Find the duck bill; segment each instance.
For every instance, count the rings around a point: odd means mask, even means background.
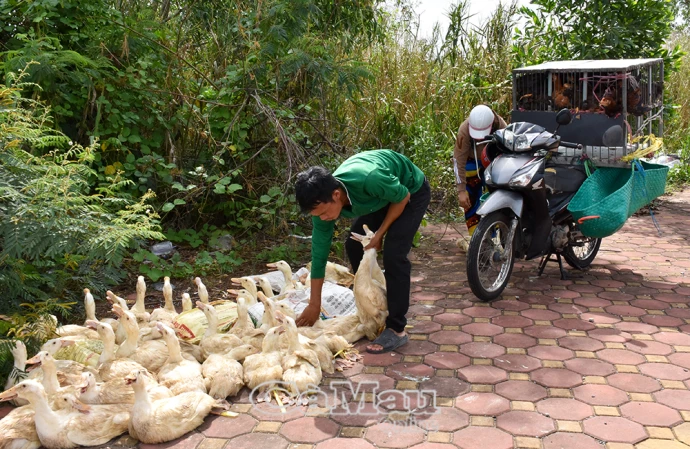
[[[8,401],[16,399],[18,396],[16,392],[18,387],[18,385],[15,386],[1,393],[0,394],[0,401]]]
[[[276,263],[268,263],[266,266],[270,268],[277,268],[277,267]]]
[[[202,310],[206,310],[206,304],[205,304],[200,301],[196,301],[196,307]]]
[[[115,304],[114,304],[112,308],[112,312],[119,317],[122,317],[123,315],[123,311],[121,307],[119,305]]]
[[[91,406],[88,405],[78,400],[75,400],[72,405],[75,409],[81,413],[88,414],[91,410]]]
[[[242,285],[242,280],[238,278],[231,278],[231,283],[232,281],[233,285]]]
[[[91,320],[89,320],[85,322],[86,326],[86,327],[90,329],[97,330],[98,324],[98,322]]]

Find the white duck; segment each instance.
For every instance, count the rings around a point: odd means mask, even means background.
[[[244,344],[233,349],[225,354],[212,354],[206,359],[202,365],[202,372],[207,390],[209,395],[217,399],[223,399],[231,396],[235,396],[244,385],[243,368],[241,362],[249,355],[258,353],[258,349],[249,344]]]
[[[280,293],[282,294],[288,291],[296,290],[300,290],[305,288],[303,284],[294,280],[291,268],[287,262],[280,260],[280,261],[267,264],[268,267],[278,269],[283,275],[285,280],[285,284]]]
[[[87,325],[97,331],[104,343],[104,349],[99,358],[98,363],[98,372],[101,380],[106,381],[122,378],[136,370],[144,369],[142,365],[126,357],[115,358],[115,336],[111,326],[107,323],[103,323],[95,321],[87,321]]]
[[[81,376],[81,372],[89,371],[95,374],[98,372],[92,366],[88,366],[73,360],[56,360],[55,355],[60,353],[64,347],[80,344],[83,340],[69,340],[70,336],[65,338],[52,339],[44,343],[40,349],[41,352],[46,352],[53,357],[53,362],[57,370],[57,375],[60,383],[71,383],[78,382],[76,379]],[[29,378],[40,381],[43,379],[42,370],[34,370],[39,366],[34,366],[31,370]],[[98,353],[92,353],[93,365],[97,364]]]
[[[256,283],[252,277],[245,276],[240,278],[231,278],[231,281],[235,284],[241,285],[249,294],[254,300],[256,303],[257,295],[257,288]]]
[[[182,309],[184,313],[193,309],[193,303],[189,294],[187,293],[183,293],[181,301],[182,305]]]
[[[88,288],[84,288],[83,291],[85,296],[84,301],[86,316],[86,321],[92,320],[95,321],[99,321],[95,313],[96,306],[95,301],[93,296]],[[109,323],[113,328],[115,330],[118,324],[117,320],[113,320],[112,318],[104,318],[100,321]]]
[[[121,309],[125,311],[129,311],[129,308],[127,304],[125,299],[120,297],[116,295],[111,291],[106,291],[106,298],[112,306],[118,305]],[[115,332],[116,339],[116,343],[120,344],[126,339],[127,335],[125,330],[118,323],[118,327],[112,327]],[[120,321],[117,322],[120,323]]]
[[[222,334],[218,333],[218,318],[215,308],[210,304],[205,304],[197,300],[197,307],[202,310],[207,319],[208,325],[206,330],[199,343],[202,353],[203,360],[211,354],[218,353],[225,353],[234,348],[243,344],[243,342],[238,336],[231,334]]]
[[[125,382],[124,377],[110,380],[105,382],[97,382],[92,373],[87,372],[82,375],[84,383],[79,396],[79,401],[89,404],[134,404],[134,393],[131,387]],[[166,387],[160,385],[151,378],[147,384],[147,390],[152,399],[155,400],[173,397],[173,393]],[[146,369],[141,371],[147,373]],[[140,370],[136,370],[132,372],[137,372]]]
[[[385,326],[385,321],[388,315],[385,278],[376,258],[376,248],[371,248],[364,251],[363,257],[355,277],[353,289],[357,308],[357,313],[361,323],[365,325],[366,336],[372,341]],[[365,248],[376,234],[364,225],[365,236],[351,232],[351,238],[361,243]]]
[[[262,330],[254,328],[254,324],[248,314],[246,302],[244,298],[237,298],[237,311],[238,317],[233,327],[227,332],[230,334],[235,335],[242,339],[243,342],[250,344],[256,348],[261,350],[261,345],[265,334]]]
[[[173,303],[173,291],[172,286],[170,283],[170,279],[167,275],[164,279],[163,291],[164,301],[164,306],[161,308],[154,309],[151,315],[151,321],[159,322],[163,322],[171,326],[173,321],[178,314]]]
[[[146,385],[148,379],[145,373],[137,372],[134,376],[126,378],[127,383],[131,384],[134,390],[135,403],[132,408],[129,429],[130,435],[143,443],[150,444],[162,443],[173,440],[193,430],[202,424],[204,419],[212,410],[217,401],[210,396],[199,391],[187,392],[170,398],[153,401],[147,392]]]
[[[13,368],[8,377],[5,386],[5,390],[9,389],[22,380],[27,378],[26,365],[28,356],[25,344],[20,340],[16,340],[15,345],[11,350],[13,357]],[[20,406],[21,405],[25,405],[29,402],[18,398],[13,404]]]
[[[259,286],[266,297],[273,297],[275,294],[273,290],[270,282],[268,278],[264,276],[257,276],[254,278],[258,281]]]
[[[297,331],[297,327],[293,319],[289,317],[285,317],[285,322],[284,331],[287,335],[289,345],[287,354],[283,356],[281,362],[283,370],[283,379],[289,386],[290,391],[296,395],[313,389],[318,386],[322,378],[322,373],[318,356],[315,352],[305,347],[299,340],[299,335]]]
[[[227,292],[235,296],[239,299],[241,298],[245,300],[247,304],[247,306],[251,306],[257,303],[257,297],[252,295],[248,290],[244,289],[229,289]]]
[[[34,411],[32,407],[28,405],[13,409],[4,417],[0,421],[0,448],[5,449],[38,449],[41,445],[34,423]],[[0,394],[0,401],[11,401],[14,403],[22,402],[28,404],[28,401],[19,397],[11,392],[9,393],[5,392]]]
[[[281,358],[279,335],[280,328],[274,327],[269,330],[262,343],[262,352],[257,354],[253,354],[246,357],[243,364],[245,384],[252,390],[258,388],[260,393],[269,392],[275,383],[280,382],[283,376],[283,371],[281,363]]]
[[[169,357],[158,372],[158,380],[160,384],[169,388],[176,395],[186,392],[194,391],[207,392],[202,373],[201,366],[196,360],[192,361],[183,358],[181,352],[178,340],[173,330],[164,324],[158,322],[157,326],[163,334],[163,339],[168,347]]]
[[[46,394],[51,396],[60,393],[76,393],[82,381],[81,373],[77,376],[67,376],[64,388],[58,379],[57,370],[55,363],[55,359],[46,351],[41,351],[26,362],[33,365],[30,369],[40,368],[43,372],[43,376],[41,383],[45,390]]]
[[[209,303],[209,296],[207,288],[203,283],[200,277],[196,277],[194,281],[197,286],[198,290],[198,295],[201,302],[207,304]]]
[[[51,409],[46,393],[42,385],[32,380],[25,380],[11,389],[0,394],[0,399],[5,399],[17,396],[28,400],[35,411],[34,419],[36,431],[43,446],[53,449],[68,449],[80,446],[94,446],[103,444],[127,431],[129,416],[127,411],[110,407],[104,408],[93,407],[88,409],[89,413],[83,414],[78,411],[67,409],[55,411]]]
[[[134,313],[137,319],[139,314],[146,314],[145,305],[146,285],[144,276],[138,276],[136,286],[136,300],[135,304],[131,307],[130,311]]]

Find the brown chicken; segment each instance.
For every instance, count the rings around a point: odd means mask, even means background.
[[[557,109],[570,108],[572,103],[573,91],[573,85],[567,80],[563,82],[560,75],[556,73],[552,73],[552,97],[554,105]]]
[[[621,84],[620,79],[617,83],[611,84],[607,87],[601,100],[599,104],[604,109],[604,113],[610,117],[614,117],[622,112],[621,95]]]

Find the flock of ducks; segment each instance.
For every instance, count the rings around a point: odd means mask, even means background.
[[[174,324],[177,316],[169,277],[164,279],[164,306],[148,312],[143,305],[147,287],[142,276],[137,279],[135,304],[130,308],[125,300],[109,291],[107,298],[117,319],[96,319],[94,299],[88,288],[84,290],[86,318],[83,326],[67,325],[56,328],[59,337],[46,342],[38,353],[29,359],[25,345],[17,340],[13,351],[15,372],[24,376],[23,380],[12,376],[0,396],[0,401],[11,401],[18,406],[0,421],[0,449],[36,449],[42,446],[53,449],[100,445],[126,432],[139,441],[150,444],[171,441],[198,427],[209,413],[230,415],[226,398],[233,397],[245,386],[258,393],[258,400],[292,401],[321,382],[322,375],[347,366],[358,357],[350,344],[364,337],[374,338],[384,325],[386,316],[385,281],[376,261],[376,250],[367,250],[355,278],[342,267],[329,263],[326,279],[354,283],[357,314],[318,321],[312,328],[296,327],[294,311],[280,297],[292,289],[304,288],[304,284],[293,279],[289,265],[283,261],[271,265],[283,272],[286,282],[277,296],[266,278],[258,277],[259,289],[252,277],[232,279],[243,287],[236,292],[237,321],[226,333],[219,329],[216,308],[221,301],[210,302],[208,292],[200,278],[195,279],[199,297],[195,305],[206,317],[207,327],[198,344],[191,344],[176,335]],[[264,305],[263,317],[257,328],[246,309],[258,301]],[[365,228],[365,235],[353,234],[353,238],[367,245],[374,234]],[[279,397],[273,387],[279,383],[288,386],[290,396]],[[65,351],[77,348],[82,361],[64,359]],[[183,312],[195,306],[188,293],[182,295]],[[336,362],[337,354],[344,357]]]

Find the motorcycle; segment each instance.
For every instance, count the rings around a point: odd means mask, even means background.
[[[516,259],[531,260],[542,256],[538,271],[541,276],[547,263],[556,255],[562,279],[567,278],[562,259],[575,269],[584,269],[592,263],[600,248],[601,239],[585,237],[579,230],[578,224],[567,209],[568,204],[587,177],[582,164],[559,165],[551,160],[558,154],[559,147],[582,149],[582,145],[562,141],[556,133],[559,127],[572,122],[572,115],[568,109],[562,109],[556,116],[557,128],[552,134],[540,126],[525,122],[517,122],[486,137],[482,143],[493,145],[498,154],[484,171],[484,178],[489,194],[477,211],[481,218],[469,243],[467,266],[468,282],[474,294],[485,302],[499,297],[507,285]]]

